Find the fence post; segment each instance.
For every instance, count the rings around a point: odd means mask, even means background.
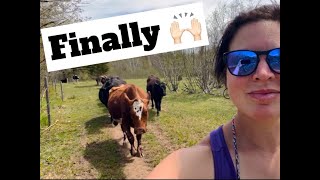
[[[60,81],[61,93],[61,97],[63,102],[64,101],[64,97],[63,93],[62,82]]]
[[[45,77],[45,82],[46,96],[47,107],[48,121],[48,126],[50,126],[51,122],[50,109],[49,96],[48,81],[47,77]]]
[[[56,78],[54,81],[55,93],[56,91]]]

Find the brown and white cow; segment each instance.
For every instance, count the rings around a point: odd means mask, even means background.
[[[114,87],[110,90],[109,95],[108,106],[109,112],[112,117],[114,121],[117,121],[121,123],[121,128],[124,134],[123,141],[124,144],[127,137],[131,145],[130,153],[133,157],[136,153],[139,157],[143,156],[142,152],[141,141],[142,134],[143,134],[147,131],[146,127],[148,118],[148,107],[150,95],[143,90],[139,87],[133,84],[123,84],[118,87]],[[134,143],[134,137],[131,131],[131,127],[134,128],[134,133],[136,136],[138,143],[137,149],[135,148]]]

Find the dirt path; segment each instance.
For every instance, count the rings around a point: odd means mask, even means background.
[[[152,167],[147,163],[145,157],[132,157],[130,153],[129,154],[130,144],[127,139],[125,145],[121,144],[123,143],[123,134],[119,125],[113,128],[110,128],[110,133],[113,139],[117,140],[118,143],[120,148],[120,151],[123,157],[130,160],[129,164],[128,161],[124,164],[124,174],[126,175],[126,179],[140,179],[144,178],[152,171]],[[148,123],[148,132],[152,132],[157,138],[162,147],[166,147],[167,149],[170,153],[174,151],[177,147],[173,146],[170,142],[167,137],[165,137],[161,129],[157,126],[152,123]],[[135,138],[135,143],[137,143],[136,139]]]
[[[129,151],[130,149],[130,144],[126,138],[126,142],[123,147],[123,133],[122,133],[120,125],[117,126],[113,128],[110,128],[110,133],[113,139],[115,139],[118,143],[120,148],[120,152],[123,157],[127,159],[130,159],[130,162],[128,161],[124,163],[124,174],[126,175],[126,179],[140,179],[144,178],[151,172],[152,168],[144,161],[144,157],[140,158],[141,157],[132,157]],[[137,142],[135,138],[135,146],[137,146]]]

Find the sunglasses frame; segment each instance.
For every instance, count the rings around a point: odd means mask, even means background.
[[[260,55],[267,55],[266,61],[268,65],[270,70],[275,73],[279,74],[281,73],[277,72],[270,67],[272,66],[270,66],[268,58],[269,54],[271,51],[279,49],[280,52],[280,46],[279,48],[275,48],[265,51],[255,51],[246,49],[242,49],[238,50],[230,51],[223,53],[223,60],[225,63],[230,73],[235,76],[248,76],[252,74],[252,73],[256,71],[257,68],[260,61]],[[237,75],[233,74],[229,68],[227,60],[227,55],[233,52],[237,52],[238,51],[249,51],[255,53],[257,56],[257,63],[254,69],[250,74],[244,75]]]

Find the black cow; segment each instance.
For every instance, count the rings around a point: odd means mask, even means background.
[[[159,116],[159,111],[161,111],[161,104],[163,96],[166,96],[166,85],[163,81],[162,83],[159,78],[153,75],[150,75],[147,80],[147,86],[146,88],[148,93],[149,91],[151,95],[152,109],[154,108],[154,103],[157,110],[157,116]]]
[[[78,82],[79,78],[77,75],[73,75],[73,81]]]
[[[63,83],[68,83],[68,79],[66,78],[59,80]]]
[[[121,85],[122,84],[127,84],[126,81],[122,80],[120,77],[116,76],[108,76],[105,78],[105,82],[102,86],[99,91],[99,99],[106,107],[108,110],[108,106],[109,92],[112,87],[116,87]],[[113,120],[112,116],[111,119],[114,125],[117,125],[118,123],[114,121]]]
[[[106,81],[107,76],[103,75],[102,75],[100,76],[95,79],[97,84],[97,86],[101,83],[103,86]]]

